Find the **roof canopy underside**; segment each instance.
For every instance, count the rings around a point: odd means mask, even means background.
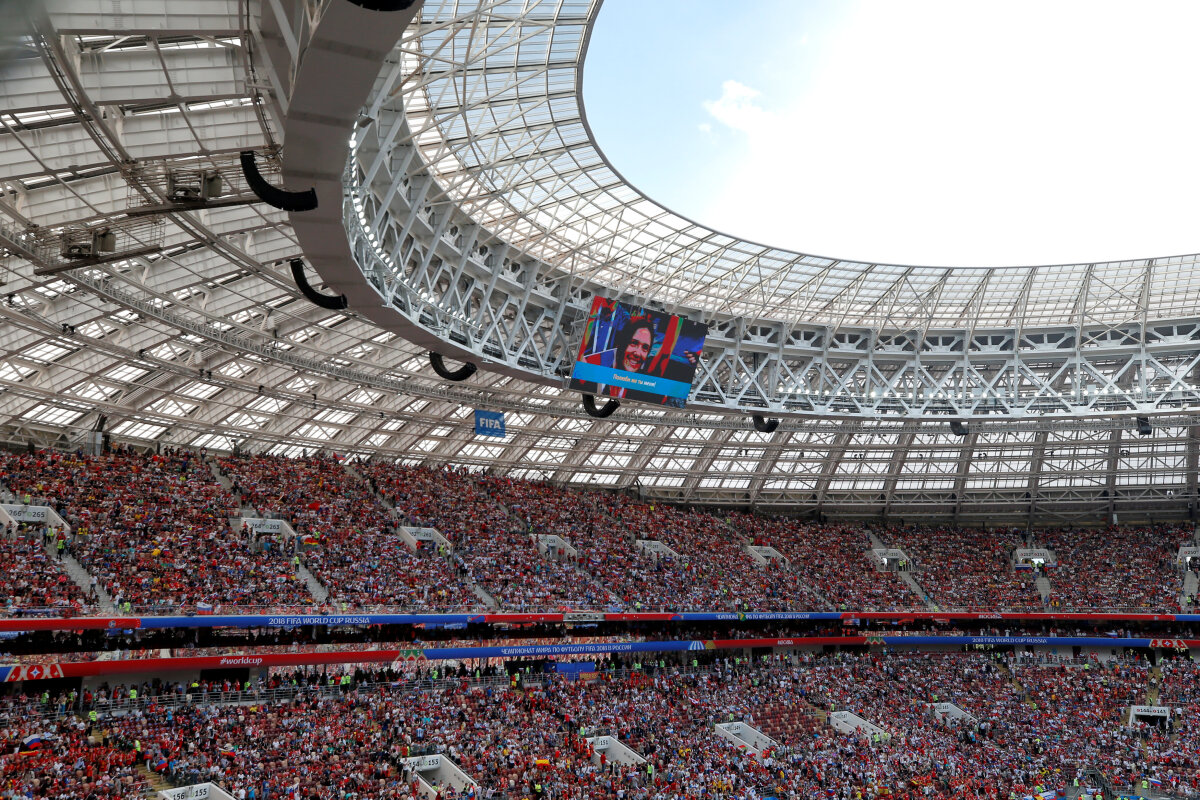
[[[434,464],[464,464],[568,483],[643,490],[666,498],[787,509],[957,516],[963,521],[1052,515],[1098,519],[1117,512],[1185,514],[1196,489],[1197,440],[1189,417],[1156,420],[1152,435],[1140,438],[1121,420],[1010,423],[975,427],[963,438],[944,428],[910,422],[788,422],[773,436],[750,431],[744,417],[653,411],[637,421],[591,419],[557,389],[481,372],[466,385],[448,386],[434,377],[424,352],[352,312],[320,310],[303,299],[280,261],[299,253],[287,216],[258,203],[165,215],[152,252],[57,274],[35,275],[33,262],[11,252],[0,261],[0,440],[77,447],[100,424],[119,440],[297,453],[320,448]],[[15,43],[6,68],[0,126],[0,223],[3,234],[109,217],[144,201],[127,164],[193,161],[236,181],[235,152],[274,146],[278,130],[259,98],[266,79],[249,71],[251,34],[235,0],[188,3],[140,0],[118,17],[82,0],[49,3],[38,35]],[[430,3],[420,24],[427,31],[442,20],[457,41],[478,17],[478,37],[527,36],[502,62],[469,60],[449,43],[435,57],[431,38],[403,48],[435,69],[423,94],[440,110],[428,154],[445,149],[443,180],[462,168],[461,201],[564,264],[684,304],[709,305],[708,298],[765,310],[765,299],[735,289],[752,283],[766,253],[679,220],[632,192],[606,167],[588,141],[575,98],[575,66],[593,6],[565,3],[493,6],[485,21],[471,8]],[[963,285],[1007,287],[1041,309],[1069,294],[1081,270],[1042,270],[942,272],[938,314]],[[819,316],[809,291],[838,294],[842,274],[882,275],[886,272],[783,253],[782,261],[804,262],[795,273],[780,268],[773,297],[801,296]],[[1199,313],[1188,293],[1187,260],[1141,267],[1157,309],[1174,316]],[[543,65],[508,98],[498,88],[484,98],[435,73],[442,57],[468,80],[514,81],[528,59]],[[506,440],[475,437],[471,412],[475,406],[508,410]],[[703,261],[712,272],[685,280],[627,266],[653,262],[655,271]],[[496,135],[474,120],[455,146],[447,134],[469,114],[487,118]],[[563,159],[551,165],[542,142],[559,136]],[[1137,270],[1105,267],[1103,280],[1136,279]],[[502,207],[481,188],[507,186]],[[491,146],[489,171],[460,166],[482,161]],[[708,261],[686,255],[713,246]],[[755,266],[733,261],[757,252]]]
[[[787,251],[734,238],[675,214],[638,192],[609,164],[592,139],[581,97],[584,54],[600,1],[465,3],[458,0],[429,0],[396,52],[401,69],[387,74],[379,93],[408,115],[411,137],[447,193],[485,228],[514,246],[582,280],[590,280],[628,294],[714,315],[895,330],[939,328],[1022,328],[1171,320],[1200,315],[1194,255],[1104,263],[1025,267],[957,268],[872,264]]]

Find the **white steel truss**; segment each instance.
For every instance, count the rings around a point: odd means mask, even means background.
[[[428,2],[384,67],[352,136],[344,214],[350,245],[365,279],[388,307],[460,356],[550,385],[564,385],[593,294],[599,293],[690,315],[712,326],[690,402],[709,410],[837,418],[1020,418],[1032,415],[1092,416],[1173,414],[1200,407],[1195,371],[1200,353],[1200,294],[1190,290],[1196,257],[1048,267],[958,269],[859,264],[763,248],[704,229],[656,205],[619,178],[596,148],[584,117],[580,89],[586,42],[600,4],[525,1],[496,3]]]
[[[235,194],[242,185],[233,154],[252,147],[270,169],[279,150],[297,65],[330,3],[132,0],[99,9],[85,0],[51,0],[32,29],[18,36],[4,80],[0,127],[0,442],[75,447],[100,424],[119,441],[298,454],[320,449],[428,464],[458,464],[579,486],[609,487],[672,500],[788,511],[978,522],[1186,517],[1196,501],[1200,433],[1194,412],[1198,324],[1188,259],[1026,270],[875,269],[760,249],[686,224],[631,191],[590,144],[576,89],[578,63],[595,8],[585,3],[431,4],[397,49],[395,103],[426,96],[423,121],[386,103],[355,138],[354,173],[362,189],[347,196],[348,236],[368,274],[413,321],[509,374],[483,370],[465,384],[446,384],[429,370],[426,347],[404,341],[359,312],[322,310],[305,302],[282,264],[303,252],[290,218],[261,204],[165,211],[163,171],[186,163],[217,171]],[[578,334],[574,327],[592,292],[615,289],[624,297],[695,313],[713,324],[712,350],[698,378],[696,408],[681,412],[628,404],[607,420],[592,420],[558,384]],[[119,219],[131,211],[159,214],[161,238],[146,252],[51,274],[27,245],[32,231]],[[474,437],[473,408],[507,411],[507,439]],[[746,410],[795,414],[770,436],[749,429]],[[1137,436],[1130,415],[1153,416],[1150,436]],[[949,431],[948,416],[968,418],[966,438]],[[758,284],[727,270],[741,258]]]

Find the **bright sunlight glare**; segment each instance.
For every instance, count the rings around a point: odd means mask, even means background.
[[[735,4],[690,0],[606,0],[586,60],[585,99],[588,119],[602,152],[634,186],[678,213],[732,235],[779,247],[858,261],[956,266],[1073,263],[1200,252],[1197,74],[1192,38],[1200,26],[1200,2],[1160,2],[895,0],[756,0]]]

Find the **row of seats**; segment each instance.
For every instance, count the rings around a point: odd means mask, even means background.
[[[119,452],[97,457],[49,451],[6,458],[3,463],[3,483],[19,497],[56,508],[75,532],[68,552],[94,576],[119,609],[149,613],[171,613],[208,606],[286,607],[312,603],[312,596],[296,578],[294,568],[278,553],[260,553],[232,530],[229,521],[238,504],[218,482],[205,462],[188,452],[166,455]]]
[[[1059,566],[1049,574],[1052,608],[1177,612],[1183,581],[1174,554],[1194,536],[1190,528],[1168,525],[1017,532],[930,526],[873,526],[809,521],[671,506],[595,491],[582,491],[457,469],[433,469],[378,462],[351,467],[327,457],[229,456],[210,463],[185,451],[146,455],[127,450],[97,457],[51,452],[0,457],[0,481],[19,498],[54,506],[75,530],[66,553],[78,559],[122,610],[153,613],[221,607],[304,610],[317,603],[294,563],[298,559],[328,591],[328,602],[339,609],[480,610],[490,602],[509,610],[910,610],[931,606],[945,610],[1035,610],[1047,607],[1031,573],[1012,569],[1012,550],[1035,542],[1057,551]],[[96,608],[56,565],[11,533],[0,547],[0,573],[12,575],[7,614],[31,608]],[[268,548],[229,524],[242,507],[289,521],[303,546],[287,541]],[[901,549],[925,596],[918,595],[896,572],[882,571],[869,554],[873,543]],[[438,528],[450,548],[427,542],[411,550],[396,531],[402,525]],[[748,543],[773,548],[784,558],[760,569],[744,550]],[[553,535],[570,545],[539,550],[538,542]]]
[[[367,483],[349,472],[335,459],[291,459],[269,456],[219,458],[218,467],[232,482],[242,501],[262,514],[270,513],[287,519],[300,539],[315,542],[303,548],[303,563],[330,592],[329,599],[342,608],[396,607],[435,610],[471,607],[479,603],[466,577],[427,549],[415,551],[408,549],[394,530],[397,520],[379,501]]]
[[[33,774],[56,773],[77,754],[109,759],[120,768],[136,740],[141,760],[183,783],[214,780],[238,796],[311,797],[403,798],[412,788],[401,759],[419,753],[444,753],[494,797],[515,798],[541,792],[555,798],[832,796],[1005,797],[1066,790],[1089,768],[1120,789],[1152,778],[1183,797],[1200,791],[1200,752],[1196,748],[1200,701],[1194,696],[1168,726],[1125,725],[1125,707],[1142,701],[1149,686],[1149,668],[1137,660],[1027,665],[1008,655],[973,653],[879,653],[718,659],[708,666],[600,674],[594,681],[573,681],[550,675],[530,677],[516,691],[476,684],[466,677],[421,684],[380,674],[382,682],[341,686],[337,676],[320,675],[332,691],[302,690],[288,699],[166,707],[151,701],[120,716],[102,717],[89,733],[64,719],[56,728],[54,744]],[[645,758],[646,764],[601,765],[586,737],[596,732],[612,735]],[[744,721],[776,740],[759,755],[715,733],[715,723]],[[9,705],[0,739],[9,754],[21,750],[20,740],[46,723],[19,717]],[[879,729],[840,731],[828,724],[829,716],[847,710]],[[955,717],[936,713],[935,704],[951,702],[971,716]],[[1181,660],[1171,670],[1200,675],[1200,665]],[[10,754],[8,772],[17,784],[29,778],[13,768]]]

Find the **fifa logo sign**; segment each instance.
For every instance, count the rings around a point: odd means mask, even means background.
[[[492,412],[481,410],[475,410],[475,435],[502,438],[506,436],[504,414],[501,412]]]

